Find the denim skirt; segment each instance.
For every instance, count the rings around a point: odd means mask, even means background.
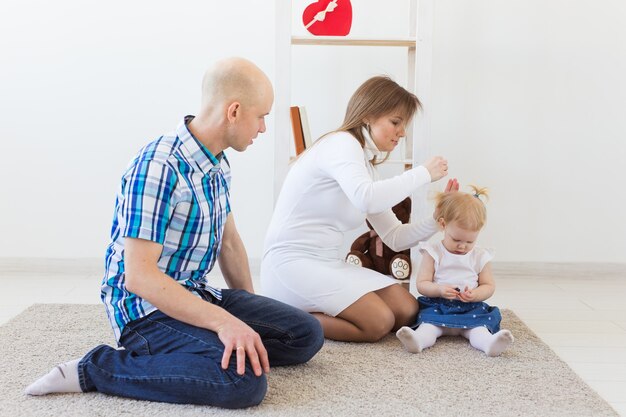
[[[419,312],[416,324],[411,327],[416,328],[423,323],[429,323],[441,327],[468,329],[484,326],[492,333],[497,333],[500,329],[501,315],[498,307],[491,306],[483,302],[465,302],[458,300],[450,300],[443,298],[434,298],[421,296],[417,298],[419,305]]]

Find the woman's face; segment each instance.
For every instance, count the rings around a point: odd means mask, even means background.
[[[369,120],[369,126],[371,137],[380,151],[385,152],[391,152],[398,144],[401,138],[406,136],[406,122],[398,112],[393,112],[393,113],[386,115],[374,120]]]

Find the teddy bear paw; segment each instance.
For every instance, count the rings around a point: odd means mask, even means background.
[[[392,276],[396,279],[400,280],[404,280],[410,278],[410,265],[408,261],[402,258],[398,258],[393,260],[390,266],[390,271]]]
[[[358,256],[351,254],[349,254],[346,258],[346,262],[349,264],[360,267],[364,266],[361,260]]]

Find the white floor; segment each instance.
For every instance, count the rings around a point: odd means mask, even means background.
[[[626,264],[603,265],[599,264],[529,264],[495,263],[494,267],[497,287],[496,293],[489,302],[502,308],[512,309],[532,329],[576,372],[623,416],[626,415]],[[0,292],[3,296],[3,303],[0,307],[0,324],[7,322],[33,303],[99,303],[99,288],[101,277],[101,260],[76,260],[0,259]],[[221,283],[220,277],[213,277],[214,283]]]

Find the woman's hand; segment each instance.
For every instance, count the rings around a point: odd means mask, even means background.
[[[448,285],[439,285],[440,297],[450,300],[453,300],[458,298],[459,292],[454,286]]]
[[[424,162],[424,166],[428,171],[431,177],[431,182],[437,181],[447,175],[448,171],[448,164],[447,160],[440,156],[436,156]]]
[[[268,373],[270,369],[268,356],[259,334],[242,321],[231,315],[229,315],[221,326],[218,327],[217,334],[224,345],[224,352],[221,365],[223,369],[227,369],[232,353],[236,354],[237,364],[237,374],[243,375],[245,371],[245,361],[247,356],[254,373],[256,376],[260,376],[263,372]]]

